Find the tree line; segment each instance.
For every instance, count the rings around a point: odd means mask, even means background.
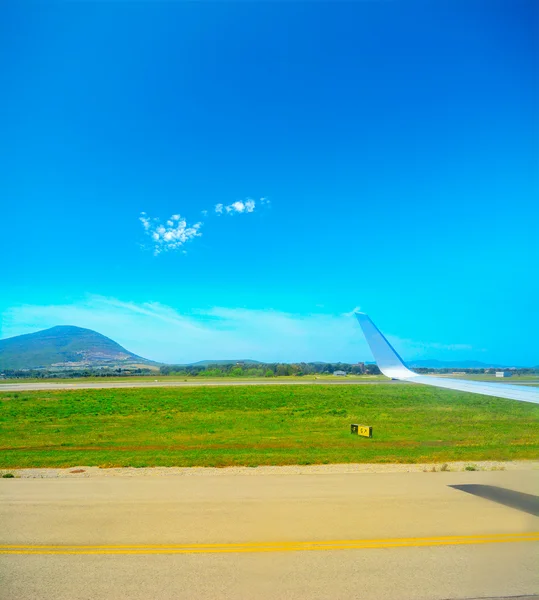
[[[469,374],[486,374],[493,375],[498,371],[508,371],[514,375],[534,375],[539,374],[539,367],[523,368],[512,368],[508,369],[504,368],[440,368],[417,367],[412,369],[418,373],[427,374],[431,373],[444,374],[462,373]]]
[[[381,373],[376,364],[368,364],[362,363],[352,364],[339,362],[335,363],[241,363],[225,364],[189,365],[162,365],[159,370],[159,375],[171,375],[189,377],[271,377],[318,375],[325,375],[332,374],[336,371],[341,371],[347,374],[360,375],[376,375]],[[79,369],[74,368],[62,370],[34,369],[6,369],[0,372],[0,379],[59,379],[93,377],[106,378],[156,375],[156,370],[148,368],[95,368],[88,367]],[[492,374],[501,369],[489,368],[433,368],[417,367],[415,371],[421,373],[431,373],[450,374],[456,371],[465,374]],[[539,375],[539,367],[510,369],[514,375]]]
[[[302,363],[244,363],[193,365],[163,365],[160,369],[161,375],[171,375],[195,377],[267,377],[300,376],[322,374],[331,374],[337,371],[342,371],[348,374],[366,374],[373,375],[381,373],[376,364],[323,363]]]
[[[22,379],[60,379],[73,378],[96,377],[123,377],[147,375],[155,374],[155,371],[148,368],[135,368],[131,369],[119,368],[85,368],[83,369],[72,369],[60,370],[56,369],[52,370],[44,369],[6,369],[0,372],[0,378],[11,379],[11,378]]]

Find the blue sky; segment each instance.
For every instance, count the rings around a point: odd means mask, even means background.
[[[539,364],[539,296],[537,222],[539,215],[539,5],[534,0],[402,1],[339,3],[197,3],[95,2],[10,4],[3,7],[0,22],[0,174],[1,338],[59,324],[92,327],[150,359],[178,362],[211,358],[250,358],[268,360],[367,360],[371,357],[350,311],[359,305],[395,343],[404,358],[471,359],[527,365]]]

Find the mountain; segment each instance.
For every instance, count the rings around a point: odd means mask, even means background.
[[[503,368],[503,365],[493,364],[470,360],[451,361],[429,360],[418,360],[407,362],[407,365],[411,368],[419,367],[420,368],[434,368],[438,369],[447,368],[461,368],[472,369],[476,368],[480,369],[485,368]]]
[[[0,370],[9,369],[68,368],[81,367],[147,365],[155,364],[130,352],[109,338],[92,330],[73,326],[58,326],[33,333],[0,340]]]

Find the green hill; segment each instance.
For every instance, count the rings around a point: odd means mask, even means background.
[[[155,364],[130,352],[109,338],[92,330],[73,326],[58,326],[33,333],[0,340],[0,370],[11,369],[65,368],[107,366],[118,366],[130,364]]]

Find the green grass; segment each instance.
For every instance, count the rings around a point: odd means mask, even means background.
[[[420,386],[379,384],[375,386],[265,386],[107,389],[0,393],[0,468],[35,467],[64,467],[76,465],[117,466],[208,466],[343,463],[350,462],[432,462],[486,460],[539,459],[539,406],[531,404]],[[372,425],[375,431],[372,440],[350,435],[350,423]]]

